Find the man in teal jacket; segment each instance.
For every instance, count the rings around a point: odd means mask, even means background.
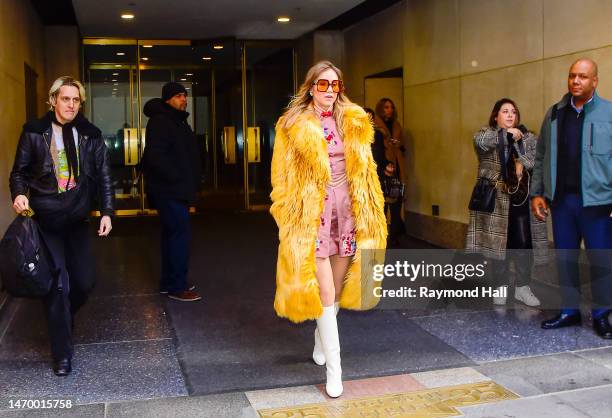
[[[612,103],[599,97],[595,91],[598,83],[597,64],[589,59],[578,59],[570,68],[568,79],[568,94],[548,110],[543,122],[537,147],[536,159],[531,187],[532,209],[536,217],[542,220],[546,218],[550,205],[562,298],[562,310],[556,317],[542,322],[542,328],[551,329],[581,324],[578,261],[578,250],[583,239],[588,252],[593,300],[593,328],[601,338],[612,339],[612,327],[608,319],[612,302],[611,252],[612,246],[612,129]]]

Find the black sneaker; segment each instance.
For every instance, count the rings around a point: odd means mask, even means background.
[[[188,284],[187,291],[194,291],[196,288],[196,286],[191,284]],[[159,291],[159,294],[165,295],[169,293],[168,290],[163,289]]]

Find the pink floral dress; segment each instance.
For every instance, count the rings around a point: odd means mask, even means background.
[[[316,252],[316,257],[325,258],[337,254],[341,257],[353,256],[356,251],[355,224],[352,212],[349,188],[346,176],[346,168],[343,139],[338,135],[336,124],[333,117],[324,112],[321,119],[329,157],[331,172],[331,180],[326,189],[326,197],[317,239],[315,244]]]

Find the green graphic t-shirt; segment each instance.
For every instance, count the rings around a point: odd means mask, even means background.
[[[63,140],[61,127],[57,125],[53,124],[53,132],[51,144],[51,154],[54,162],[55,172],[58,184],[58,192],[62,193],[75,187],[76,185],[75,177],[79,175],[74,173],[73,172],[69,179],[69,170],[68,159]],[[77,143],[78,134],[75,128],[73,128],[73,136],[75,139],[75,146],[78,151],[78,141]],[[79,154],[77,150],[77,159]]]

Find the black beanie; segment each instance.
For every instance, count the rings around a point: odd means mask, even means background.
[[[187,95],[187,91],[183,85],[179,83],[175,82],[167,82],[162,88],[162,101],[166,101],[170,99],[177,94],[183,93]]]

